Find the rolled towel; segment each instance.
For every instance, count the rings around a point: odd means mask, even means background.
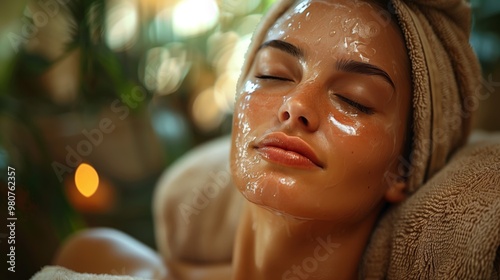
[[[31,280],[65,280],[69,279],[76,280],[144,280],[147,278],[142,278],[127,276],[116,275],[98,274],[78,273],[68,269],[62,267],[56,266],[46,266],[32,277]]]
[[[243,198],[232,183],[229,166],[230,137],[224,137],[200,146],[185,155],[165,172],[158,182],[154,197],[153,210],[155,222],[155,232],[158,249],[164,259],[189,263],[206,263],[217,264],[231,261],[234,239],[240,215]]]
[[[500,279],[500,134],[489,136],[476,136],[476,142],[468,145],[456,154],[446,166],[404,203],[392,209],[382,218],[373,235],[363,263],[363,279]]]

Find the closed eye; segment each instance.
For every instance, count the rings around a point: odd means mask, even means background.
[[[266,80],[270,80],[287,81],[293,81],[293,80],[286,78],[277,76],[267,75],[256,75],[255,77],[258,79]]]
[[[374,112],[372,108],[365,106],[357,102],[338,94],[335,94],[341,101],[353,107],[361,112],[365,114],[371,115],[375,113]]]

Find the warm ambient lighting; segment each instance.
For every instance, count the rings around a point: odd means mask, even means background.
[[[138,36],[139,20],[139,16],[137,8],[137,3],[134,1],[114,1],[110,1],[106,16],[106,31],[105,36],[108,46],[115,51],[121,51],[130,48],[136,41]]]
[[[97,189],[90,197],[85,196],[76,186],[75,174],[72,176],[67,176],[64,183],[65,187],[65,192],[69,202],[74,208],[76,210],[82,213],[91,214],[97,214],[108,213],[113,210],[116,204],[116,191],[114,186],[111,181],[107,180],[104,176],[100,176]]]
[[[211,131],[218,127],[221,123],[223,119],[224,115],[222,110],[218,107],[215,98],[215,93],[213,88],[208,88],[199,94],[194,101],[193,104],[191,113],[195,123],[201,129],[206,132]]]
[[[217,4],[214,0],[184,0],[176,5],[173,11],[173,28],[175,33],[180,36],[185,37],[196,36],[214,27],[218,20],[219,14],[219,10]]]
[[[80,193],[86,197],[92,196],[96,191],[98,187],[99,183],[99,177],[95,169],[90,165],[85,163],[81,163],[78,167],[75,174],[75,182],[76,186]]]

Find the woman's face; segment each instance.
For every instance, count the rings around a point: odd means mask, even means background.
[[[411,97],[410,65],[402,35],[398,27],[380,7],[361,1],[344,0],[330,1],[309,0],[296,4],[278,20],[268,32],[238,93],[234,114],[231,165],[235,184],[246,198],[251,202],[281,213],[304,219],[326,220],[352,223],[360,221],[392,197],[388,195],[398,183],[391,174],[397,174],[398,158],[403,151]]]

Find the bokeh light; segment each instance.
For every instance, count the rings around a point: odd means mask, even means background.
[[[183,44],[181,43],[172,43],[164,47],[158,47],[148,50],[145,56],[142,67],[140,77],[147,89],[161,95],[165,95],[175,92],[180,87],[192,64],[188,60],[188,55]]]
[[[222,34],[217,34],[210,39],[209,44],[209,48],[213,49],[212,53],[214,58],[212,62],[218,74],[214,87],[214,97],[219,110],[226,114],[231,114],[233,111],[237,83],[240,73],[240,68],[244,61],[244,56],[251,39],[251,35],[249,34],[240,37],[234,32],[229,32]]]
[[[178,36],[187,37],[195,36],[207,31],[215,26],[219,17],[219,10],[217,4],[214,0],[184,0],[175,6],[173,13],[173,19],[172,17],[174,31]]]
[[[137,8],[137,2],[129,0],[127,1],[122,1],[113,3],[114,1],[109,2],[110,7],[107,12],[106,19],[106,42],[111,49],[118,51],[129,48],[136,42],[138,35],[138,26],[139,20]]]
[[[208,88],[199,94],[196,98],[193,103],[192,110],[192,117],[198,128],[204,131],[210,131],[218,127],[221,123],[224,115],[219,106],[217,106],[214,90],[213,88]]]
[[[163,139],[167,139],[171,141],[183,141],[186,136],[189,132],[189,126],[187,122],[180,113],[172,110],[156,110],[153,115],[152,123],[155,130]]]
[[[79,192],[86,197],[92,196],[96,191],[98,187],[99,183],[99,177],[96,170],[90,165],[85,163],[81,163],[77,168],[75,174],[75,184]]]
[[[78,211],[82,213],[108,213],[113,210],[116,204],[116,190],[111,182],[102,176],[99,179],[98,186],[95,192],[89,197],[85,196],[78,188],[76,185],[76,173],[75,177],[71,176],[67,176],[64,183],[66,196],[70,204]]]
[[[233,110],[236,90],[236,86],[238,79],[239,75],[239,71],[233,72],[235,71],[227,71],[218,77],[214,87],[214,95],[215,101],[218,107],[222,112],[227,113],[232,113]]]
[[[207,41],[208,53],[207,57],[210,61],[212,65],[215,69],[216,74],[219,75],[225,71],[227,67],[229,59],[231,58],[234,48],[239,38],[238,34],[234,32],[229,31],[224,33],[218,32],[211,35]]]
[[[241,15],[246,14],[252,11],[257,8],[257,7],[261,2],[261,0],[221,0],[220,6],[223,11],[237,15]]]

